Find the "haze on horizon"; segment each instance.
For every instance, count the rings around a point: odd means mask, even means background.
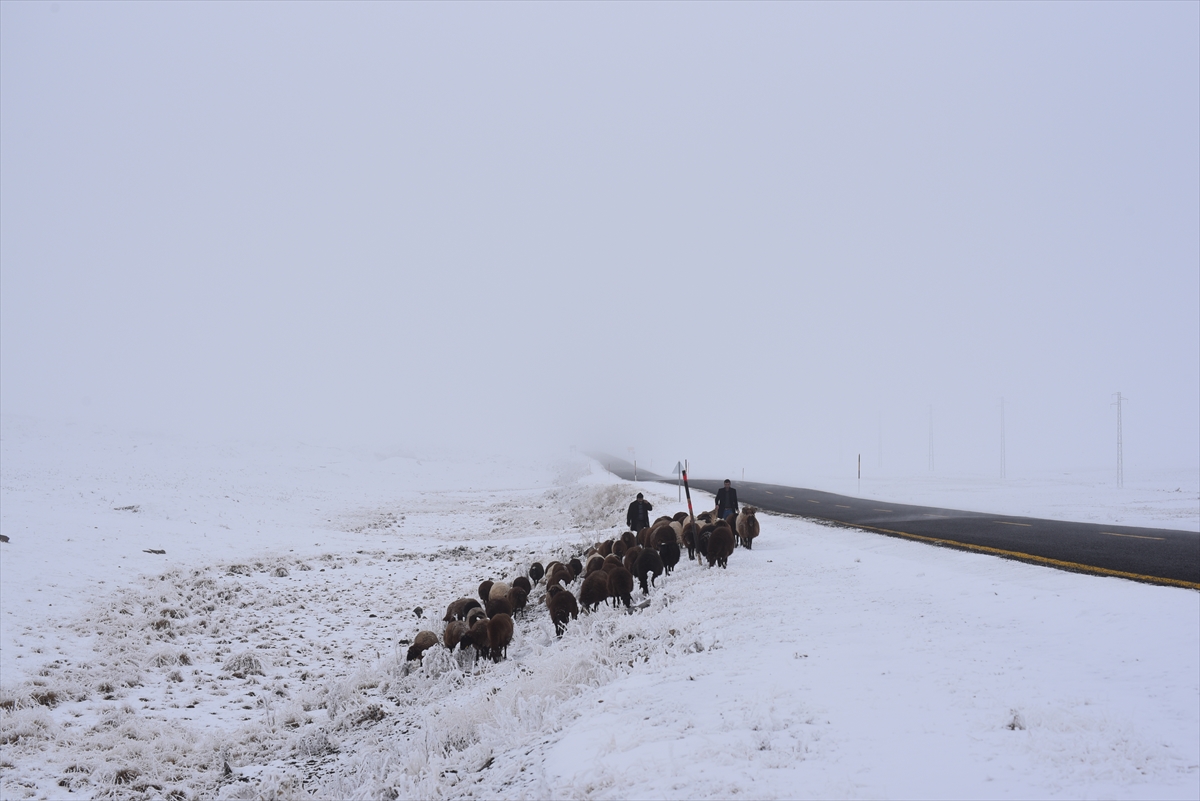
[[[339,442],[375,448],[603,449],[667,472],[678,457],[729,474],[744,466],[759,479],[852,472],[859,452],[867,469],[924,473],[931,408],[938,474],[998,475],[1001,398],[1005,399],[1009,477],[1050,469],[1111,467],[1115,459],[1115,391],[1125,393],[1126,471],[1200,467],[1200,5],[1193,3],[1017,4],[382,4],[59,3],[0,3],[0,405],[5,414],[187,432],[202,437],[254,436]]]

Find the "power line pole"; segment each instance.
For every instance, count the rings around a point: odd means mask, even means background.
[[[935,468],[934,453],[933,424],[933,407],[931,403],[929,407],[929,439],[928,462],[928,471],[933,472]]]
[[[1122,397],[1122,392],[1115,393],[1117,399],[1114,404],[1117,408],[1117,484],[1118,488],[1123,488],[1124,484],[1123,469],[1123,444],[1122,421],[1122,410],[1123,402],[1129,400]]]
[[[1005,416],[1005,401],[1003,397],[1001,399],[1001,421],[1000,431],[1001,435],[1000,452],[1000,470],[1002,479],[1006,479],[1006,439]]]

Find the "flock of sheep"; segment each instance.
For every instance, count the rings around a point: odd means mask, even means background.
[[[581,559],[573,557],[566,562],[532,563],[527,573],[508,582],[488,580],[480,584],[477,597],[461,597],[448,605],[441,643],[452,652],[474,647],[477,658],[489,658],[499,663],[505,657],[514,632],[513,615],[525,614],[533,588],[545,578],[545,592],[536,603],[546,606],[559,637],[572,620],[578,619],[579,610],[594,611],[603,603],[631,608],[635,577],[644,596],[662,573],[670,574],[680,560],[685,547],[689,558],[705,558],[710,566],[727,567],[727,560],[738,544],[750,549],[759,532],[755,507],[746,506],[736,518],[736,528],[711,512],[703,512],[691,520],[686,512],[659,519],[636,534],[631,531],[589,547]],[[408,651],[407,660],[420,660],[425,651],[440,643],[435,631],[419,631]],[[577,598],[568,587],[582,576]]]

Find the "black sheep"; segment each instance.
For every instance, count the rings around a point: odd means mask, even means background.
[[[482,602],[486,602],[488,600],[489,594],[494,582],[491,580],[486,580],[479,585],[478,594]]]
[[[653,549],[645,549],[639,556],[637,560],[634,573],[638,578],[643,594],[649,594],[648,578],[651,585],[657,577],[663,573],[664,565],[659,552]]]
[[[561,637],[568,624],[568,620],[578,620],[579,608],[575,598],[569,591],[559,587],[559,591],[548,597],[548,604],[551,618],[555,626],[557,636]]]
[[[662,561],[665,573],[669,576],[680,560],[681,556],[680,546],[676,543],[672,542],[661,545],[658,550]]]
[[[529,579],[523,576],[520,576],[512,581],[512,587],[520,587],[528,596],[532,591],[532,585]]]
[[[541,563],[535,562],[531,564],[528,573],[529,577],[533,582],[534,584],[538,583],[545,574],[545,570]]]

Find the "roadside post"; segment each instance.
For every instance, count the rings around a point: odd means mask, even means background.
[[[696,535],[695,526],[695,520],[688,482],[686,469],[684,469],[681,474],[684,490],[686,494],[690,521],[693,525],[693,539]],[[693,542],[698,563],[700,560],[700,555],[698,546],[698,542]]]
[[[682,477],[683,467],[682,463],[677,461],[677,463],[673,471],[677,474],[677,500],[682,501]]]

